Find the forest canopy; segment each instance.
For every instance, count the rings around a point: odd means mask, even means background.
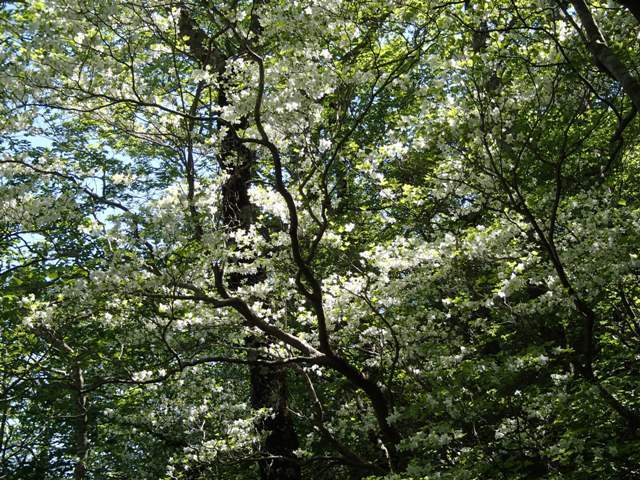
[[[0,480],[223,480],[640,479],[640,101],[640,4],[632,0],[50,0],[0,2]]]

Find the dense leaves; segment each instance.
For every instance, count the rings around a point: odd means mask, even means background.
[[[640,202],[639,192],[640,24],[634,2],[529,0],[437,1],[249,0],[157,2],[58,0],[2,3],[0,11],[0,145],[0,478],[5,479],[397,479],[530,479],[637,478],[640,474]]]

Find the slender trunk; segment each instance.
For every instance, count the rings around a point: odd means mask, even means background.
[[[582,378],[596,387],[604,401],[625,420],[630,431],[635,433],[640,426],[640,416],[634,409],[624,405],[603,386],[594,373],[593,365],[595,354],[594,331],[597,320],[597,316],[594,310],[582,299],[570,280],[553,241],[553,236],[544,231],[528,206],[523,196],[516,187],[515,191],[517,198],[513,197],[504,177],[500,177],[503,184],[508,193],[512,203],[523,213],[537,234],[539,244],[548,257],[563,287],[572,300],[576,310],[582,318],[581,341],[576,342],[575,349],[579,354],[580,361],[577,370]]]
[[[0,464],[2,469],[0,470],[1,478],[5,476],[7,468],[6,461],[6,455],[7,451],[8,439],[9,438],[5,439],[6,431],[6,426],[8,417],[9,403],[4,397],[4,391],[3,394],[3,398],[0,398],[0,403],[2,403],[2,413],[0,423]]]
[[[591,12],[584,0],[571,0],[571,3],[575,9],[584,29],[586,46],[592,54],[596,64],[602,68],[614,79],[619,82],[636,109],[640,111],[640,83],[630,72],[607,43],[605,38]]]
[[[89,446],[88,429],[88,394],[83,391],[85,386],[83,371],[79,365],[75,365],[73,374],[74,376],[75,416],[76,420],[75,434],[76,446],[75,444],[77,462],[74,471],[74,480],[84,480],[86,475],[86,464]]]

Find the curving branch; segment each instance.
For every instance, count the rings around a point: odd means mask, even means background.
[[[388,400],[378,385],[364,376],[359,370],[331,349],[323,304],[321,284],[311,268],[304,259],[299,237],[299,221],[297,208],[295,202],[284,181],[282,158],[279,149],[270,139],[262,122],[262,106],[265,89],[265,73],[264,60],[251,46],[235,27],[217,8],[212,6],[210,10],[227,24],[244,50],[258,67],[258,80],[256,98],[253,111],[253,116],[260,138],[252,141],[265,147],[269,152],[273,160],[276,183],[276,189],[286,203],[289,216],[289,234],[292,256],[301,276],[309,287],[299,289],[312,305],[318,321],[319,351],[320,355],[317,360],[318,365],[325,365],[345,376],[353,386],[362,390],[370,400],[380,431],[381,439],[391,458],[392,471],[401,464],[398,457],[397,446],[401,438],[399,432],[388,421],[390,410]],[[258,318],[243,301],[236,299],[233,303],[235,309],[249,321],[266,333],[286,338],[291,337],[300,342],[298,338],[290,335]]]

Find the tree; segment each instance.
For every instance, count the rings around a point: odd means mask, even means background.
[[[630,2],[496,0],[479,2],[206,1],[154,2],[60,0],[2,4],[3,141],[0,248],[4,305],[2,343],[9,346],[1,360],[3,476],[7,478],[263,478],[491,478],[629,478],[638,474],[638,259],[638,94],[637,22]]]

